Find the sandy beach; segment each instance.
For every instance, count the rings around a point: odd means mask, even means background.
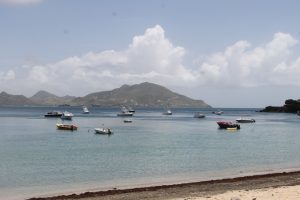
[[[204,199],[223,200],[255,200],[262,199],[266,200],[270,199],[275,200],[290,199],[288,200],[300,199],[300,171],[296,171],[298,172],[278,173],[240,177],[236,178],[187,183],[157,186],[119,190],[118,189],[106,191],[92,192],[88,192],[80,194],[63,195],[59,196],[42,198],[32,198],[29,200],[62,200],[66,199],[93,200],[135,200],[142,199],[155,200],[153,199],[161,200],[165,199],[174,200],[200,200]]]

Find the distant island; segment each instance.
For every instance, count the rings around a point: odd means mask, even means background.
[[[275,112],[292,113],[298,113],[296,112],[300,111],[300,99],[297,100],[289,99],[285,101],[285,105],[281,106],[268,106],[259,112]]]
[[[109,91],[98,92],[89,94],[83,97],[66,96],[60,97],[56,95],[50,93],[46,91],[40,91],[33,95],[32,97],[28,98],[23,95],[12,95],[5,92],[0,93],[0,106],[55,106],[64,105],[79,106],[83,105],[90,106],[113,107],[123,105],[128,105],[136,107],[185,107],[210,108],[211,106],[206,103],[202,100],[195,100],[180,94],[174,92],[162,86],[153,83],[145,82],[140,84],[130,85],[124,85],[119,88],[114,89]]]

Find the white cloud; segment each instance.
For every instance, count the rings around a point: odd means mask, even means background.
[[[29,81],[46,86],[56,87],[58,83],[65,86],[64,89],[84,91],[85,95],[88,88],[91,91],[102,89],[107,89],[107,87],[116,87],[126,83],[134,83],[146,81],[151,81],[163,84],[167,83],[178,84],[183,84],[188,82],[195,81],[195,77],[187,67],[183,66],[182,62],[185,52],[184,48],[174,46],[165,36],[165,32],[161,26],[157,25],[146,30],[144,34],[133,38],[132,42],[126,50],[120,51],[109,50],[97,53],[91,52],[85,54],[81,56],[73,56],[52,64],[48,64],[41,66],[33,66],[30,70],[28,78]]]
[[[5,73],[6,72],[0,72],[0,81],[8,81],[16,79],[15,78],[15,72],[13,70],[9,70],[9,71]]]
[[[47,83],[48,81],[48,72],[47,68],[40,66],[34,66],[31,70],[29,76],[29,78],[33,81],[40,83]]]
[[[202,80],[202,84],[213,84],[221,86],[253,86],[279,84],[284,85],[288,83],[295,85],[300,86],[298,82],[285,81],[289,75],[293,75],[295,73],[300,74],[300,62],[292,62],[290,66],[286,66],[285,63],[291,60],[291,48],[297,44],[297,40],[290,35],[285,33],[276,33],[273,38],[269,43],[256,47],[252,48],[250,43],[246,41],[240,41],[228,47],[222,52],[216,53],[206,57],[201,63],[197,63],[199,67],[198,72],[198,78]]]
[[[194,66],[190,67],[183,64],[184,58],[186,51],[183,47],[174,45],[165,35],[164,29],[161,26],[157,25],[146,30],[144,34],[133,37],[132,41],[124,51],[108,50],[100,52],[89,52],[82,55],[73,56],[56,62],[43,65],[20,67],[19,72],[26,72],[26,77],[19,75],[14,84],[19,83],[20,87],[26,87],[31,89],[31,93],[35,92],[40,89],[45,89],[60,95],[67,93],[73,95],[84,95],[90,92],[111,89],[119,86],[123,84],[133,84],[146,81],[157,83],[172,88],[187,88],[203,86],[212,86],[216,88],[229,87],[250,87],[280,85],[284,86],[289,85],[296,86],[300,86],[298,79],[300,75],[300,57],[293,60],[293,47],[299,42],[289,34],[285,33],[276,33],[271,41],[261,45],[256,46],[252,46],[249,41],[241,40],[225,48],[224,51],[213,53],[198,60]],[[0,80],[7,80],[15,78],[15,73],[0,73]]]
[[[4,4],[15,5],[21,5],[34,4],[42,2],[44,0],[0,0],[0,4]]]

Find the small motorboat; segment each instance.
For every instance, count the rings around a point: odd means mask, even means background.
[[[109,135],[113,133],[111,129],[109,128],[95,128],[94,130],[96,134],[108,134]]]
[[[132,120],[130,119],[124,119],[123,122],[126,123],[132,123]]]
[[[66,111],[62,113],[61,119],[66,120],[72,120],[72,117],[75,116],[71,113]]]
[[[118,113],[117,116],[122,117],[128,117],[133,116],[133,113],[131,112],[120,112],[122,113]]]
[[[217,115],[221,115],[225,112],[221,111],[214,111],[212,113]]]
[[[218,121],[217,124],[218,124],[220,129],[226,129],[230,128],[228,129],[233,128],[240,129],[240,125],[236,123],[224,121]]]
[[[86,106],[82,106],[83,111],[81,112],[84,114],[89,114],[89,111],[87,107]]]
[[[53,112],[49,112],[43,116],[47,117],[61,117],[63,113],[59,111],[51,111]]]
[[[205,115],[203,113],[199,112],[198,112],[194,114],[194,118],[205,118]]]
[[[253,123],[256,121],[254,119],[246,118],[239,118],[235,120],[239,123]]]
[[[127,107],[128,111],[132,113],[135,113],[135,110],[131,107],[129,107],[131,106]]]
[[[172,115],[172,111],[169,109],[167,110],[162,114],[165,115]]]
[[[124,106],[121,107],[121,112],[117,114],[117,116],[124,117],[128,117],[133,116],[133,112],[131,112]]]
[[[56,124],[57,129],[64,130],[69,130],[73,131],[78,129],[78,126],[74,125],[60,124]]]

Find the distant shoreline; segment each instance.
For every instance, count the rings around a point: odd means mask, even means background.
[[[272,188],[284,186],[291,186],[300,185],[300,171],[294,171],[290,172],[281,172],[275,173],[254,175],[231,178],[194,182],[183,183],[164,185],[151,186],[145,187],[138,187],[126,189],[116,189],[104,191],[86,192],[78,194],[62,195],[50,197],[43,197],[31,198],[27,200],[52,200],[73,199],[87,200],[122,199],[141,199],[145,198],[150,199],[164,199],[181,198],[185,196],[189,196],[192,194],[196,195],[201,196],[213,195],[223,193],[227,191],[236,190],[249,190],[267,188]]]

